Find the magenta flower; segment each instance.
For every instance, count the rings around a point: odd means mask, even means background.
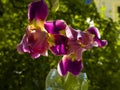
[[[68,39],[68,44],[69,50],[68,48],[69,52],[70,52],[75,55],[76,59],[78,60],[82,60],[82,52],[88,49],[92,48],[94,42],[93,41],[93,35],[89,33],[81,31],[82,30],[76,30],[70,27],[67,27],[66,32],[66,36],[67,36],[69,40]]]
[[[78,75],[81,71],[83,67],[82,62],[82,53],[87,50],[92,48],[92,47],[96,46],[96,43],[98,47],[102,47],[106,45],[107,43],[107,41],[106,40],[102,40],[100,39],[100,35],[98,29],[94,27],[91,27],[86,30],[87,31],[74,30],[73,28],[69,27],[67,27],[66,30],[66,35],[68,39],[67,46],[68,44],[68,51],[70,52],[69,55],[67,55],[63,56],[62,60],[60,62],[59,60],[58,67],[58,71],[61,76],[64,76],[68,73],[66,72],[70,72],[74,75]]]
[[[30,54],[32,58],[37,58],[41,55],[47,56],[47,51],[49,46],[48,44],[47,37],[47,33],[45,29],[44,28],[44,22],[48,15],[48,9],[46,3],[45,4],[44,0],[40,0],[40,1],[30,3],[28,10],[28,18],[30,23],[27,28],[25,35],[23,37],[22,42],[21,40],[20,44],[18,44],[17,48],[18,52],[22,53],[26,52]]]

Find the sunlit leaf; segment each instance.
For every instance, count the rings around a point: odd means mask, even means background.
[[[51,0],[52,7],[51,10],[52,12],[56,12],[59,8],[59,0]]]

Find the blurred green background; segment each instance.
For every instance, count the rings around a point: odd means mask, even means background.
[[[17,50],[16,49],[17,44],[20,42],[25,32],[25,30],[28,24],[27,13],[28,4],[33,0],[0,0],[0,90],[44,90],[45,86],[45,82],[46,76],[50,70],[50,69],[55,68],[56,68],[58,61],[62,58],[60,57],[53,56],[49,51],[49,55],[50,56],[46,57],[41,56],[40,58],[36,59],[31,59],[29,54],[21,54],[23,55],[18,54]],[[81,0],[60,0],[59,4],[59,8],[57,12],[51,12],[52,4],[51,2],[50,4],[50,0],[46,0],[47,3],[50,10],[48,19],[46,20],[57,19],[63,19],[70,25],[74,28],[77,29],[84,30],[89,27],[89,25],[86,21],[88,17],[89,18],[94,21],[95,26],[99,28],[101,34],[101,38],[107,40],[109,44],[105,47],[101,49],[102,48],[93,48],[93,49],[83,53],[83,60],[84,68],[82,72],[86,72],[88,76],[89,82],[89,90],[120,90],[120,30],[119,25],[117,22],[113,22],[113,20],[109,18],[101,17],[99,13],[98,13],[95,5],[93,1],[91,4],[86,4]]]

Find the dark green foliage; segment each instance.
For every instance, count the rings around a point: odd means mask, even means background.
[[[62,57],[56,57],[54,56],[50,53],[49,57],[41,57],[35,60],[30,58],[30,55],[26,54],[21,55],[16,51],[16,47],[19,42],[21,41],[22,37],[25,32],[26,27],[28,23],[27,16],[27,12],[28,4],[33,0],[1,0],[0,3],[0,90],[44,90],[46,76],[51,68],[56,68],[58,61]],[[108,40],[108,45],[105,47],[101,49],[102,48],[94,48],[91,50],[83,53],[83,59],[84,67],[83,72],[86,72],[88,76],[89,82],[89,90],[120,90],[120,58],[120,42],[119,37],[120,33],[119,28],[117,23],[113,22],[113,20],[111,19],[101,18],[98,12],[97,12],[95,4],[93,3],[86,5],[81,1],[83,0],[60,0],[60,6],[59,10],[55,13],[50,12],[48,19],[48,20],[55,19],[63,19],[70,25],[74,28],[83,30],[87,28],[89,26],[86,20],[89,16],[95,22],[95,26],[99,28],[101,34],[102,39],[104,39]],[[48,0],[46,0],[48,4],[49,4]],[[51,8],[50,5],[49,5],[49,9]]]

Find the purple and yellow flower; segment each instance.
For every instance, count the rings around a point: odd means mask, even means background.
[[[47,37],[47,32],[44,27],[44,23],[48,15],[48,8],[45,2],[43,1],[45,0],[41,0],[39,1],[30,3],[30,4],[28,8],[28,16],[29,24],[26,30],[26,32],[24,36],[23,37],[22,42],[21,40],[20,44],[18,44],[17,48],[18,52],[22,53],[26,52],[30,54],[32,58],[37,58],[41,55],[47,56],[47,52],[49,45],[47,39],[48,35]]]
[[[65,35],[66,24],[65,21],[61,20],[46,21],[47,15],[48,17],[48,8],[45,2],[43,1],[45,0],[41,0],[39,1],[33,2],[29,4],[28,11],[28,16],[29,24],[26,33],[23,38],[21,42],[18,46],[18,52],[22,52],[20,53],[26,52],[30,53],[31,57],[33,58],[37,58],[41,55],[47,55],[47,50],[49,49],[54,53],[52,54],[58,55],[62,55],[67,54],[67,37]],[[24,48],[24,47],[28,49],[26,51]]]
[[[66,72],[70,72],[74,75],[78,75],[81,71],[83,67],[82,60],[82,53],[87,50],[90,49],[95,46],[99,47],[103,47],[103,46],[107,45],[107,41],[106,40],[102,40],[100,39],[100,35],[98,29],[95,27],[91,27],[84,31],[78,30],[74,30],[73,28],[69,27],[67,27],[66,31],[66,35],[68,39],[68,44],[67,42],[68,47],[68,51],[71,52],[67,55],[63,56],[62,60],[60,62],[59,60],[58,67],[58,71],[61,76],[64,76],[68,73]]]

